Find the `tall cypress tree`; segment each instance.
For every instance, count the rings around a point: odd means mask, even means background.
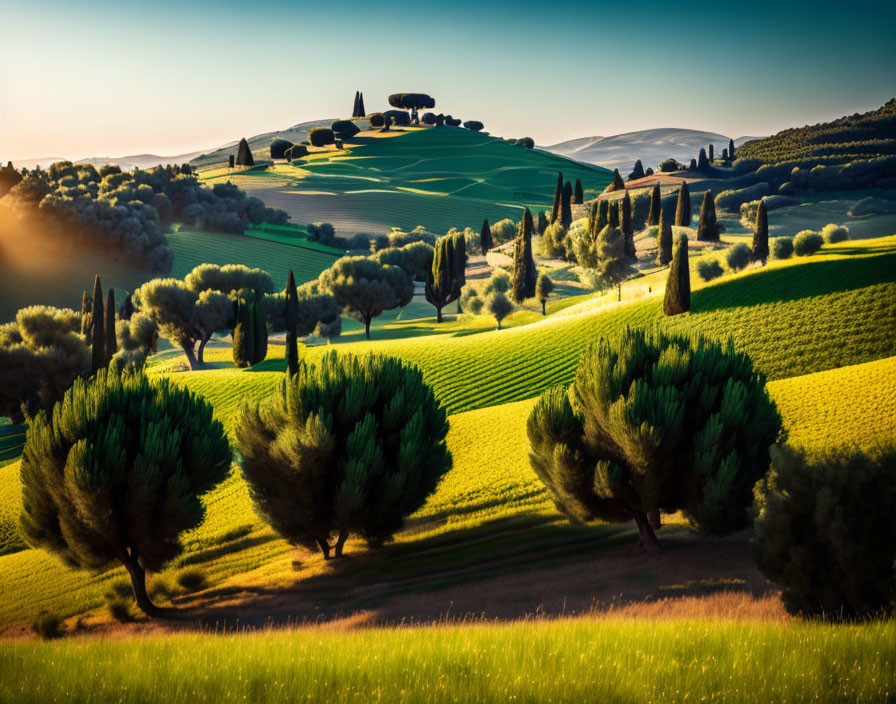
[[[657,235],[657,256],[656,263],[660,265],[668,264],[672,258],[672,241],[673,235],[670,222],[661,210],[660,213]]]
[[[354,118],[358,117],[359,105],[359,93],[357,90],[354,97],[354,101],[352,113],[352,117]]]
[[[735,147],[733,139],[729,139],[728,154],[728,159],[733,161],[735,152]]]
[[[697,169],[702,171],[708,169],[709,165],[705,149],[701,148],[699,153],[697,165]]]
[[[677,315],[689,311],[690,307],[690,285],[688,251],[688,237],[682,233],[678,239],[668,275],[663,304],[664,314],[668,316]]]
[[[254,166],[254,159],[246,139],[242,138],[239,143],[236,161],[236,165],[250,166]]]
[[[647,225],[650,226],[658,225],[661,211],[661,193],[659,184],[655,184],[651,193]]]
[[[285,320],[286,324],[286,350],[287,372],[291,375],[297,373],[299,366],[298,343],[297,337],[299,312],[297,290],[293,270],[290,268],[286,288]]]
[[[603,198],[598,201],[597,214],[597,218],[594,227],[594,231],[595,235],[600,232],[603,228],[609,224],[609,202],[607,198]]]
[[[107,300],[105,310],[104,335],[105,337],[105,362],[107,366],[117,351],[116,328],[115,316],[116,308],[115,302],[114,289],[110,288],[107,294]]]
[[[456,233],[453,237],[453,249],[456,295],[457,313],[459,316],[462,312],[460,298],[462,289],[466,282],[465,277],[467,258],[466,239],[463,233]]]
[[[562,172],[559,172],[557,178],[550,220],[551,224],[557,222],[560,217],[561,205],[564,184]]]
[[[613,175],[611,183],[606,190],[609,191],[621,190],[625,188],[625,184],[618,170],[619,169],[614,169]]]
[[[572,197],[572,187],[570,183],[566,182],[563,189],[561,200],[560,223],[563,228],[568,229],[572,221],[571,205]]]
[[[102,290],[100,276],[96,274],[93,295],[93,301],[91,331],[91,340],[92,344],[91,357],[91,371],[94,373],[106,366],[105,353],[105,340],[104,331],[105,321]]]
[[[629,257],[636,258],[636,250],[633,238],[633,230],[631,200],[627,189],[620,205],[621,213],[621,228],[625,238],[625,254]]]
[[[494,247],[494,243],[488,220],[486,219],[483,223],[480,235],[480,244],[483,256]]]
[[[691,206],[689,190],[687,183],[685,181],[679,189],[678,199],[675,216],[675,225],[679,227],[690,227],[691,221]]]
[[[620,226],[619,217],[619,201],[614,201],[611,202],[607,201],[608,205],[608,223],[610,226],[618,228]]]
[[[537,271],[534,263],[531,240],[534,227],[530,210],[526,208],[520,223],[515,248],[512,290],[514,300],[519,303],[526,299],[534,296],[537,277]]]
[[[645,174],[641,160],[636,160],[633,170],[628,180],[637,180],[643,178]]]
[[[719,237],[716,216],[714,201],[712,191],[708,189],[705,193],[700,212],[697,229],[697,241],[718,241]]]
[[[252,365],[256,364],[264,360],[267,354],[268,338],[268,334],[261,290],[255,291],[253,306],[253,335],[254,333]]]
[[[708,150],[708,159],[710,163],[714,162],[714,145],[710,143]]]
[[[252,364],[254,357],[254,341],[255,337],[254,324],[254,308],[251,294],[244,289],[239,295],[235,307],[236,322],[233,334],[233,361],[239,367],[247,367]]]
[[[85,289],[82,294],[81,319],[81,333],[85,338],[89,337],[91,333],[92,299]]]
[[[761,261],[765,263],[769,255],[768,232],[768,222],[767,211],[764,200],[760,200],[757,212],[756,220],[752,245],[751,262]]]
[[[431,269],[427,273],[427,279],[425,287],[425,296],[427,301],[436,307],[437,313],[437,322],[442,322],[442,308],[449,303],[459,299],[465,280],[466,252],[465,240],[462,234],[441,236],[435,244]]]
[[[358,111],[358,117],[365,117],[367,113],[366,113],[363,96],[363,92],[359,92]]]
[[[583,190],[582,184],[580,179],[576,179],[573,196],[573,204],[582,204],[584,199]]]

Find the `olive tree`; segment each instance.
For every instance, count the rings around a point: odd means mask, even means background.
[[[448,428],[447,416],[417,368],[390,357],[338,355],[333,351],[314,364],[301,364],[296,374],[285,376],[277,393],[264,403],[243,405],[235,428],[242,469],[256,510],[279,534],[292,543],[321,550],[325,558],[340,556],[348,536],[357,534],[373,546],[384,543],[403,527],[404,519],[423,505],[452,464],[445,440]]]
[[[765,379],[746,354],[706,338],[674,335],[660,330],[647,331],[627,328],[616,339],[599,339],[584,352],[571,388],[555,387],[541,396],[527,421],[531,464],[559,510],[574,521],[636,522],[642,546],[649,551],[660,550],[653,529],[659,526],[659,511],[682,511],[697,531],[720,536],[746,526],[753,485],[769,470],[770,448],[781,432],[781,418],[765,387]]]
[[[20,533],[28,544],[56,554],[70,567],[101,572],[122,564],[130,576],[137,604],[150,617],[160,613],[146,593],[145,571],[157,571],[182,552],[181,534],[200,525],[206,512],[200,498],[226,478],[231,466],[231,450],[221,422],[214,419],[212,406],[191,392],[164,379],[151,381],[142,375],[123,375],[101,369],[89,382],[79,378],[51,413],[41,412],[33,419],[28,431],[21,465],[22,497]]]

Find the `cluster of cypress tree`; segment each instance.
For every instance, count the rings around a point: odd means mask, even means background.
[[[425,286],[425,296],[427,301],[436,307],[437,313],[437,321],[442,323],[442,311],[443,307],[453,301],[458,300],[465,282],[465,272],[467,259],[466,242],[463,233],[453,233],[439,238],[436,242],[434,248],[432,266],[427,273],[427,280]]]
[[[104,305],[100,275],[96,275],[92,297],[84,290],[82,296],[81,321],[81,332],[90,343],[91,347],[91,372],[95,374],[99,370],[108,366],[110,361],[117,351],[117,345],[115,325],[115,301],[114,290],[110,288]]]
[[[238,295],[234,310],[236,323],[233,334],[233,355],[234,363],[239,367],[246,367],[254,365],[264,360],[267,354],[267,329],[263,305],[261,300],[262,292],[243,289]]]
[[[618,170],[619,169],[614,169],[612,180],[606,189],[608,192],[612,191],[621,190],[625,188],[625,184]]]
[[[366,116],[366,114],[363,99],[363,93],[356,91],[353,108],[352,114],[352,118],[361,118]]]
[[[535,295],[537,276],[537,272],[534,261],[531,241],[534,228],[531,213],[527,207],[520,222],[518,234],[515,242],[513,268],[512,295],[515,302],[519,303]]]
[[[560,217],[561,207],[561,203],[563,195],[564,181],[562,172],[558,172],[557,180],[550,218],[550,223],[552,224],[558,221]]]
[[[572,221],[571,205],[572,197],[572,185],[567,181],[564,185],[561,197],[561,205],[559,222],[564,229],[568,229]]]
[[[687,183],[685,181],[679,189],[677,206],[675,216],[675,225],[681,227],[690,227],[691,219],[691,204],[689,190]]]
[[[719,235],[714,202],[712,191],[708,189],[704,194],[704,198],[702,204],[697,227],[697,240],[702,241],[719,241]]]

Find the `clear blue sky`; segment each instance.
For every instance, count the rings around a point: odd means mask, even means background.
[[[309,120],[349,115],[355,90],[363,90],[368,111],[385,108],[386,95],[404,90],[431,93],[439,111],[484,122],[488,131],[503,136],[530,136],[543,145],[579,136],[606,135],[654,127],[684,127],[714,131],[730,136],[759,135],[877,107],[896,94],[896,3],[855,1],[835,3],[641,1],[637,3],[505,2],[486,4],[463,0],[412,3],[344,0],[333,2],[214,1],[0,0],[0,160],[50,156],[123,155],[133,153],[177,154]]]

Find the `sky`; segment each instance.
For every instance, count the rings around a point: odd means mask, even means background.
[[[247,136],[285,128],[306,121],[350,116],[355,90],[363,90],[367,112],[387,109],[386,97],[393,92],[426,92],[436,99],[438,112],[483,121],[488,132],[505,137],[529,136],[544,145],[582,136],[603,136],[656,127],[681,127],[717,132],[730,137],[763,135],[878,107],[896,94],[896,2],[698,2],[641,0],[637,2],[489,2],[466,0],[408,3],[343,0],[328,2],[144,0],[0,0],[0,161],[53,156],[76,158],[150,153],[167,156],[211,148]]]

